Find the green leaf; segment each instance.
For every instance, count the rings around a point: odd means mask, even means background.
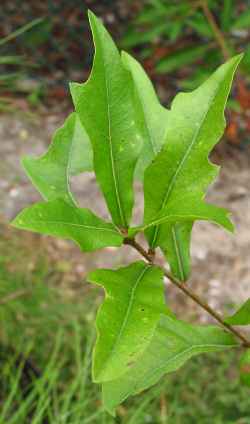
[[[141,131],[143,142],[143,144],[137,164],[136,169],[136,177],[143,179],[145,169],[160,150],[164,142],[167,124],[168,111],[160,104],[151,81],[142,67],[134,58],[123,51],[122,58],[124,64],[131,73],[133,78],[137,98],[139,103],[138,108],[138,113],[141,118]]]
[[[240,360],[240,378],[242,383],[250,387],[250,349],[247,349],[243,354]]]
[[[63,126],[56,131],[51,144],[47,152],[39,158],[25,157],[22,162],[26,172],[35,186],[46,200],[53,200],[57,198],[61,198],[71,204],[76,204],[70,189],[70,177],[81,172],[92,170],[92,149],[88,137],[77,116],[76,113],[72,113],[66,120]]]
[[[193,222],[188,223],[184,221],[185,222],[179,222],[173,225],[169,224],[164,225],[166,235],[168,235],[167,238],[162,230],[161,235],[159,243],[162,251],[167,258],[172,274],[181,281],[186,281],[191,273],[190,256],[191,230],[192,232]]]
[[[223,3],[223,8],[221,14],[221,27],[223,31],[229,31],[232,25],[232,21],[234,13],[234,4],[233,0],[224,0]]]
[[[207,44],[204,45],[188,47],[179,50],[168,55],[159,61],[156,67],[156,71],[160,73],[165,73],[172,72],[184,66],[191,64],[202,57],[202,55],[211,47]]]
[[[193,17],[188,20],[188,22],[189,26],[195,30],[200,36],[205,37],[211,39],[212,35],[213,37],[213,32],[207,20],[203,14],[197,12]]]
[[[241,63],[242,69],[249,74],[250,74],[250,46],[249,44],[245,46],[244,52],[244,56]]]
[[[107,222],[93,214],[90,210],[74,207],[70,205],[61,199],[51,201],[38,203],[21,211],[12,223],[16,228],[28,230],[44,234],[55,236],[62,238],[70,239],[77,243],[82,251],[91,251],[108,246],[122,246],[123,238],[113,224]]]
[[[250,21],[250,9],[248,8],[244,11],[246,12],[241,13],[238,18],[234,21],[232,28],[235,29],[245,29],[243,28],[249,29]]]
[[[95,382],[108,381],[118,377],[125,373],[132,365],[149,344],[160,318],[165,309],[164,298],[163,271],[159,268],[140,261],[117,270],[101,269],[90,273],[87,280],[100,285],[105,288],[106,296],[104,303],[99,309],[96,322],[97,331],[98,333],[96,345],[94,350],[93,371],[93,378]]]
[[[187,213],[187,209],[191,212],[192,208],[206,210],[206,205],[203,199],[208,186],[214,179],[218,172],[218,168],[208,160],[208,155],[223,133],[225,125],[224,109],[232,81],[233,75],[242,56],[236,56],[218,69],[205,83],[191,93],[179,93],[173,103],[169,114],[166,138],[166,143],[151,165],[145,170],[144,187],[144,197],[145,201],[144,216],[144,225],[151,223],[157,216],[170,215],[169,208],[171,209],[174,216],[174,204],[180,215]],[[146,231],[147,238],[152,248],[159,246],[165,250],[165,240],[173,238],[178,242],[178,237],[175,226],[157,226]],[[178,256],[178,249],[184,248],[180,246],[175,251],[175,253],[171,252],[172,264],[172,271],[177,278],[181,279],[186,278],[189,267],[182,263],[179,267],[178,263],[183,255],[188,259],[188,252]],[[207,218],[230,229],[226,210],[212,209],[210,205],[205,213]],[[187,239],[190,239],[190,221],[185,231]],[[183,244],[189,245],[187,241]],[[174,254],[177,258],[173,260]],[[180,213],[183,208],[183,214]]]
[[[177,199],[179,200],[169,201],[168,206],[162,210],[153,218],[149,222],[145,222],[145,225],[141,227],[141,231],[145,231],[149,228],[163,224],[167,222],[188,221],[203,220],[208,220],[222,226],[228,230],[232,232],[234,228],[232,223],[228,217],[229,212],[226,209],[214,206],[214,205],[206,203],[202,200],[197,203],[197,197],[192,195],[186,195],[184,196]]]
[[[162,317],[149,346],[129,371],[120,378],[114,380],[103,384],[103,397],[104,407],[113,415],[115,411],[115,408],[129,396],[134,395],[146,389],[154,384],[165,374],[175,371],[183,365],[187,360],[196,355],[207,352],[214,352],[237,346],[237,343],[231,335],[218,327],[212,326],[204,326],[192,325],[176,319],[166,315]]]
[[[119,53],[110,36],[97,17],[90,12],[89,17],[95,45],[95,56],[91,75],[85,84],[71,83],[71,92],[76,110],[82,123],[88,134],[93,147],[94,163],[94,168],[97,180],[103,193],[113,220],[116,225],[127,228],[131,217],[133,202],[133,176],[142,141],[139,133],[134,103],[134,93],[133,82],[130,72],[124,67]]]
[[[231,316],[226,318],[224,321],[229,324],[236,325],[249,325],[250,323],[250,299],[249,299]]]
[[[167,28],[166,23],[161,21],[157,25],[153,25],[151,26],[147,29],[142,30],[132,29],[123,37],[122,44],[124,48],[127,48],[131,49],[132,47],[147,43],[151,43],[158,39],[160,37],[167,33]]]

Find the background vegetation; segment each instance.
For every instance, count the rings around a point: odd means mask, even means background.
[[[40,243],[27,241],[18,233],[6,229],[6,222],[0,226],[0,364],[1,382],[0,405],[0,424],[52,424],[119,423],[136,424],[145,423],[190,424],[195,422],[207,424],[250,424],[250,392],[239,384],[236,353],[209,355],[193,360],[186,365],[183,372],[167,376],[153,389],[124,404],[119,410],[116,420],[102,412],[100,389],[90,382],[90,352],[94,338],[92,320],[99,301],[99,291],[87,287],[83,290],[79,280],[74,295],[69,295],[58,282],[68,273],[67,264],[52,261],[48,252],[37,247]],[[166,0],[124,1],[32,1],[26,2],[15,0],[1,4],[0,17],[2,24],[0,31],[0,108],[3,112],[20,109],[32,108],[48,108],[65,100],[68,95],[67,83],[69,79],[80,80],[86,78],[91,60],[90,37],[86,15],[88,7],[101,16],[122,48],[134,52],[155,82],[162,100],[166,104],[176,91],[191,89],[200,84],[217,65],[236,52],[245,50],[245,56],[228,113],[230,117],[226,134],[227,140],[244,150],[249,142],[250,96],[249,88],[250,66],[250,6],[248,1],[170,1]],[[66,99],[66,108],[71,108]]]
[[[180,372],[166,376],[154,388],[127,402],[119,408],[116,420],[103,412],[101,404],[101,394],[98,386],[92,384],[90,376],[90,355],[94,338],[92,320],[101,297],[98,289],[88,289],[84,296],[69,298],[58,285],[57,275],[52,272],[50,260],[43,251],[34,256],[29,244],[20,241],[16,232],[12,230],[12,234],[4,232],[1,244],[0,269],[0,318],[1,322],[0,343],[0,370],[1,374],[0,417],[0,424],[49,424],[126,423],[133,424],[155,423],[191,424],[195,422],[207,424],[213,423],[220,424],[250,424],[250,403],[249,390],[240,384],[238,373],[238,360],[236,352],[205,355],[193,359]],[[21,265],[14,262],[16,257],[27,261]],[[8,249],[2,249],[8,239]]]

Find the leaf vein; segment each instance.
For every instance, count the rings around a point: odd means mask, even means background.
[[[116,234],[120,234],[118,232],[110,228],[106,228],[100,227],[91,226],[80,224],[72,223],[61,221],[51,221],[33,220],[29,220],[29,222],[32,226],[33,223],[38,224],[53,224],[69,226],[71,227],[71,226],[84,228],[92,230],[96,230],[112,232]]]
[[[186,161],[195,143],[197,136],[199,133],[209,112],[211,104],[212,104],[213,100],[213,98],[211,98],[209,104],[200,124],[197,128],[191,142],[186,151],[184,155],[173,176],[172,177],[165,196],[164,197],[162,205],[160,211],[164,208],[168,200],[172,190],[175,182],[181,169]],[[158,234],[159,230],[159,225],[155,228],[152,245],[154,246],[157,239]],[[216,91],[214,97],[218,94],[219,86],[218,86]]]
[[[107,105],[108,125],[108,133],[109,131],[108,138],[110,147],[110,151],[111,167],[115,190],[117,203],[121,220],[124,226],[125,228],[126,226],[126,221],[123,212],[121,204],[120,196],[118,186],[118,180],[117,182],[118,177],[116,173],[113,152],[112,140],[111,129],[110,108],[109,103],[109,92],[107,79],[106,74],[106,70],[104,74],[105,78],[105,82],[107,101]]]
[[[125,317],[122,324],[112,349],[109,354],[107,360],[106,358],[106,363],[113,354],[115,350],[117,345],[119,342],[121,338],[128,321],[130,313],[132,307],[134,302],[135,292],[139,284],[147,270],[152,266],[148,265],[142,270],[142,271],[139,275],[134,285],[131,290],[129,303],[126,312]]]

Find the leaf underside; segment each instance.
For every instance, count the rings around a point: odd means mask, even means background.
[[[165,309],[163,282],[163,272],[159,267],[148,265],[143,260],[117,270],[100,269],[92,272],[88,275],[88,281],[102,286],[105,290],[106,295],[104,303],[100,308],[97,315],[96,324],[98,335],[96,345],[94,350],[93,367],[93,378],[95,382],[109,381],[122,375],[128,370],[148,345],[152,337],[161,315]]]

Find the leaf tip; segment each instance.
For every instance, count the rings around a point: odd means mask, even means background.
[[[241,62],[240,61],[243,59],[244,55],[244,52],[242,52],[238,54],[234,56],[233,56],[231,60],[237,63],[237,64]]]
[[[89,9],[88,8],[88,12],[87,12],[90,25],[93,30],[93,25],[99,22],[99,18]]]
[[[9,225],[15,228],[17,228],[22,229],[23,227],[23,222],[21,217],[22,211],[21,213],[17,215],[14,219],[9,222]]]
[[[235,231],[235,226],[231,219],[231,214],[229,211],[227,214],[227,225],[225,227],[229,232],[233,234]]]
[[[233,76],[236,71],[238,66],[242,59],[244,55],[244,53],[239,53],[241,54],[238,54],[229,59],[224,65],[225,66],[229,66],[230,70],[231,68]]]

